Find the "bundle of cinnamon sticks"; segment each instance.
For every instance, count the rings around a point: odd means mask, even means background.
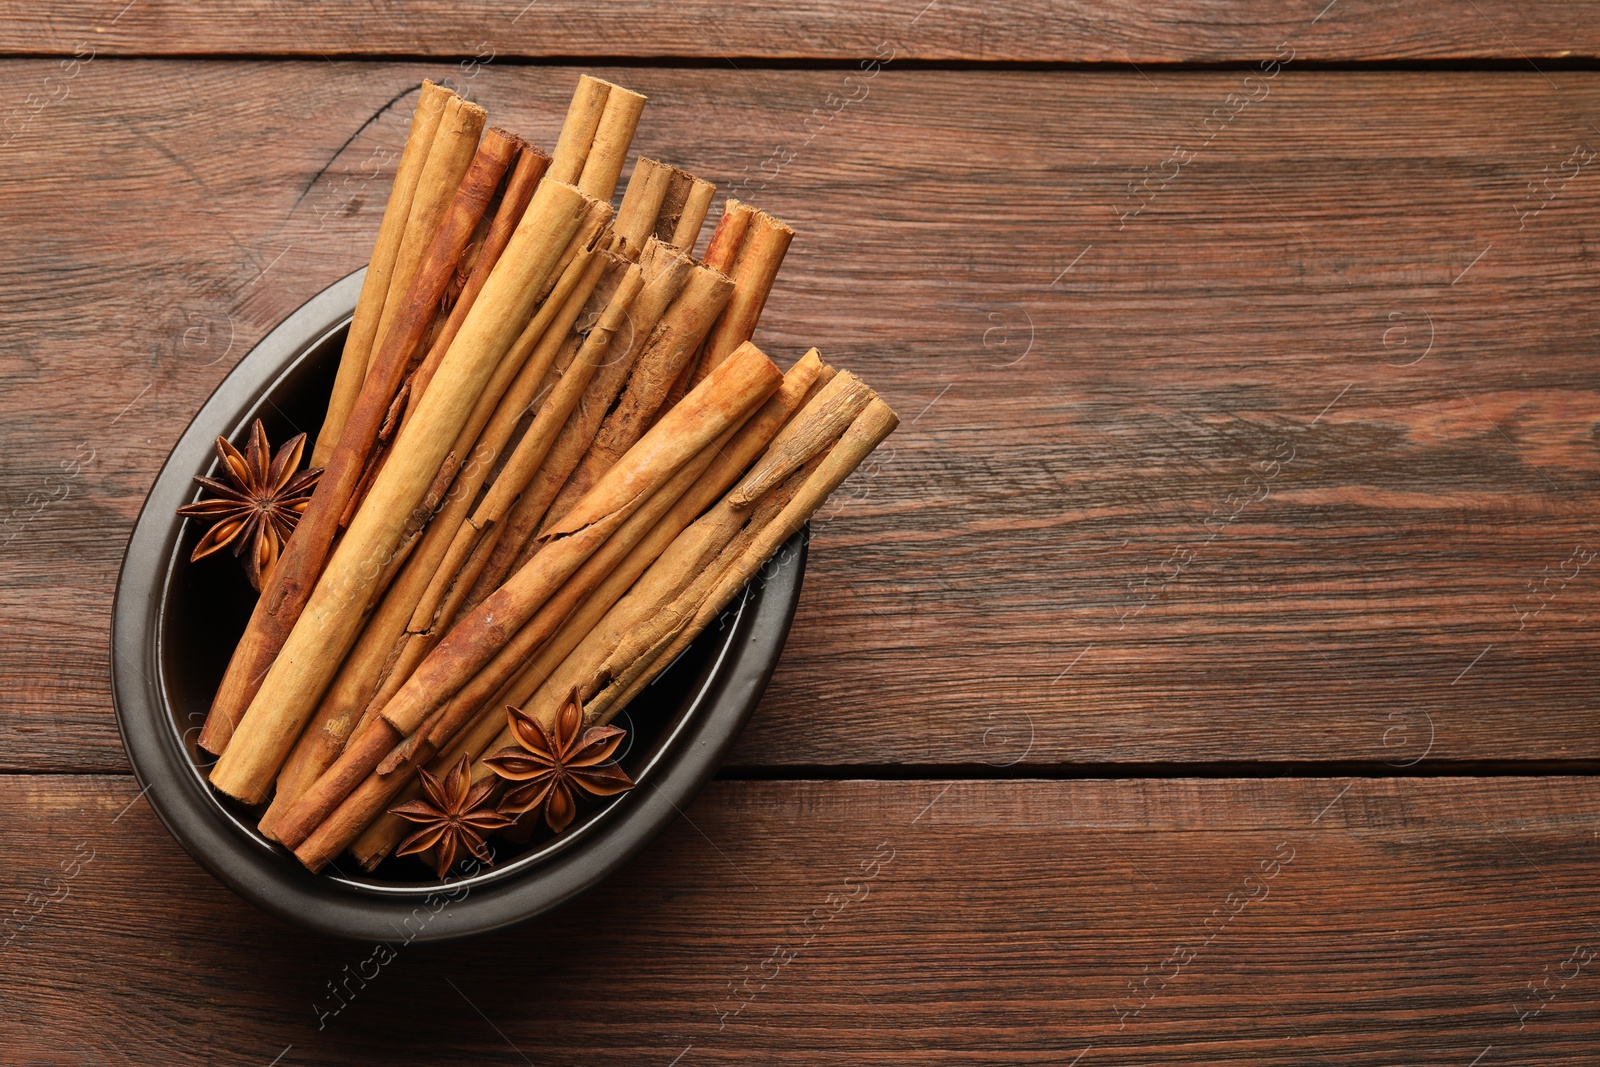
[[[474,783],[495,778],[484,756],[509,743],[507,705],[548,727],[575,691],[588,724],[606,724],[710,623],[897,423],[896,415],[856,376],[827,366],[814,348],[784,373],[750,341],[794,231],[768,214],[729,199],[700,259],[693,256],[715,187],[672,165],[640,158],[618,208],[610,206],[646,98],[619,86],[583,76],[552,154],[486,124],[485,110],[434,83],[423,84],[311,462],[325,470],[297,528],[271,571],[214,700],[199,743],[218,757],[210,781],[220,791],[263,810],[260,829],[316,871],[348,849],[369,870],[391,853],[407,828],[389,809],[419,793],[419,769],[439,775],[466,758]]]

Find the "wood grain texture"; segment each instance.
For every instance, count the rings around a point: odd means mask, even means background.
[[[635,149],[689,167],[793,223],[799,232],[756,340],[786,363],[812,344],[880,389],[905,420],[884,453],[819,521],[801,608],[772,688],[732,759],[742,766],[1260,760],[1579,759],[1593,754],[1600,565],[1596,521],[1600,396],[1593,246],[1600,223],[1600,160],[1592,159],[1600,78],[1586,73],[1302,72],[1290,66],[1250,87],[1241,73],[881,72],[829,122],[805,119],[843,86],[841,71],[599,70],[651,96]],[[2,515],[0,766],[35,770],[123,768],[108,695],[106,629],[117,566],[132,519],[170,444],[231,364],[284,315],[366,257],[388,184],[380,149],[400,143],[409,91],[434,65],[312,62],[91,62],[8,143],[0,206],[13,229],[0,317]],[[487,66],[470,89],[508,127],[551,142],[577,69]],[[41,85],[56,63],[9,61],[6,85]],[[1129,183],[1150,181],[1136,217]]]
[[[594,56],[704,59],[852,60],[874,55],[887,42],[899,58],[923,60],[1130,63],[1221,61],[1258,58],[1290,39],[1306,58],[1325,60],[1593,57],[1600,53],[1600,5],[1591,0],[1440,0],[1402,6],[1375,0],[1216,3],[1209,0],[1179,0],[1158,5],[1130,5],[1101,0],[991,4],[945,0],[877,0],[774,5],[692,0],[667,5],[636,2],[597,5],[558,0],[457,3],[432,0],[374,9],[327,0],[290,4],[253,0],[224,5],[182,0],[56,0],[44,5],[7,0],[0,4],[0,52],[67,55],[85,46],[105,55],[361,55],[466,57],[469,65],[488,59]]]
[[[171,842],[143,801],[131,779],[119,777],[0,776],[0,835],[7,909],[39,910],[0,951],[0,1045],[11,1063],[510,1064],[1068,1064],[1427,1064],[1509,1064],[1589,1064],[1600,1019],[1593,829],[1600,789],[1593,779],[716,783],[647,851],[603,888],[552,914],[490,939],[456,946],[392,945],[393,961],[377,966],[374,946],[315,938],[258,913],[213,882]]]

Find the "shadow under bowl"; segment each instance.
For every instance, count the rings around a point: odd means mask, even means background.
[[[362,940],[443,941],[482,934],[526,920],[583,892],[615,872],[671,823],[715,772],[756,705],[781,654],[799,594],[806,558],[806,530],[797,534],[711,627],[617,718],[629,730],[619,760],[639,785],[625,794],[583,806],[578,820],[560,836],[543,832],[521,846],[493,839],[497,864],[441,883],[417,858],[389,859],[367,874],[343,858],[318,875],[308,872],[288,851],[256,832],[257,813],[210,788],[205,779],[213,759],[194,743],[256,598],[228,550],[192,563],[188,559],[203,530],[175,512],[198,497],[194,476],[215,472],[215,437],[241,442],[251,421],[261,418],[273,443],[319,426],[365,269],[332,284],[277,326],[228,374],[182,435],[150,490],[127,547],[112,610],[112,683],[118,726],[133,769],[153,809],[180,844],[216,878],[261,909],[314,932]]]

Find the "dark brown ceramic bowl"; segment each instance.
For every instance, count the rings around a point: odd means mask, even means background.
[[[133,531],[121,570],[113,613],[112,678],[118,725],[133,768],[161,821],[198,862],[237,893],[272,914],[317,932],[364,940],[446,940],[476,935],[523,921],[582,892],[617,870],[665,828],[713,774],[754,708],[779,658],[799,594],[806,556],[805,530],[796,536],[713,626],[617,718],[629,730],[620,761],[639,784],[632,792],[586,806],[573,826],[559,836],[538,836],[522,847],[495,841],[496,865],[441,883],[416,858],[390,859],[369,875],[347,864],[313,876],[284,849],[256,833],[254,813],[211,790],[204,779],[212,760],[193,742],[255,600],[241,569],[227,551],[193,564],[188,559],[201,531],[174,512],[197,497],[194,476],[213,470],[215,437],[239,441],[251,420],[261,417],[274,443],[319,425],[364,271],[358,271],[324,290],[277,327],[227,376],[184,432],[154,483]]]

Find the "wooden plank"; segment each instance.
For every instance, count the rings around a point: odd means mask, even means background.
[[[6,908],[40,909],[0,954],[6,988],[0,1042],[15,1062],[72,1063],[489,1063],[680,1064],[764,1063],[1197,1064],[1589,1064],[1600,1014],[1591,885],[1599,875],[1592,840],[1600,786],[1592,779],[715,783],[660,840],[609,884],[548,916],[491,939],[433,948],[396,942],[389,950],[313,937],[255,911],[201,873],[139,801],[131,779],[111,777],[0,776],[0,846],[7,857]]]
[[[875,55],[919,60],[1146,63],[1257,59],[1287,40],[1306,59],[1332,60],[1500,58],[1523,61],[1600,55],[1600,6],[1593,1],[1516,3],[1512,0],[1437,0],[1421,5],[1394,5],[1372,0],[1286,4],[1257,0],[1225,6],[1193,0],[1154,6],[1092,0],[1066,5],[1044,2],[997,5],[925,1],[767,5],[698,0],[672,4],[583,5],[569,0],[529,3],[519,0],[465,6],[433,0],[408,5],[404,17],[325,0],[288,6],[262,0],[215,6],[186,0],[56,0],[46,6],[9,0],[0,5],[0,50],[13,54],[181,55],[410,56],[465,59],[464,71],[485,60],[588,56],[704,59],[854,60]]]
[[[792,221],[800,232],[757,340],[786,360],[813,343],[875,384],[905,417],[883,458],[819,524],[800,613],[769,696],[733,757],[742,766],[1266,760],[1586,759],[1596,727],[1596,417],[1600,386],[1588,235],[1600,224],[1600,191],[1584,104],[1600,87],[1593,73],[1532,74],[1301,72],[1289,67],[1254,91],[1235,73],[880,72],[864,98],[809,134],[801,118],[839,87],[839,71],[601,70],[651,95],[637,147],[700,171]],[[0,501],[10,518],[0,559],[1,762],[22,769],[115,769],[124,765],[109,711],[105,623],[126,531],[172,440],[233,361],[284,314],[365,259],[387,187],[380,148],[397,144],[418,69],[403,64],[93,62],[10,144],[0,202],[13,239],[3,278]],[[489,66],[472,85],[498,121],[550,142],[577,70]],[[11,61],[6,84],[39,84],[53,63]],[[1259,95],[1226,123],[1212,115],[1233,92]],[[1153,176],[1137,216],[1128,184]]]

